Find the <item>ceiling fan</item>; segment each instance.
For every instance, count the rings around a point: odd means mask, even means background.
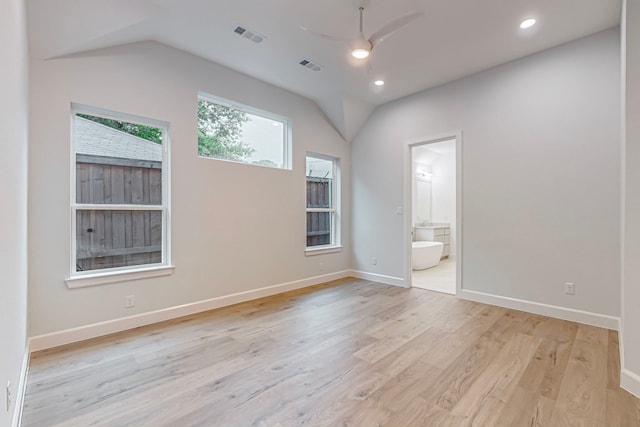
[[[355,5],[358,9],[359,13],[359,34],[358,38],[346,38],[315,32],[306,27],[299,25],[301,29],[317,37],[329,40],[348,43],[352,47],[351,54],[354,58],[359,59],[367,58],[373,49],[382,42],[413,21],[424,14],[419,11],[412,11],[392,20],[375,32],[368,38],[365,36],[363,26],[364,22],[364,10],[369,0],[354,0]]]

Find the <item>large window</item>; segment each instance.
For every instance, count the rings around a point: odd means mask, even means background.
[[[72,254],[71,277],[85,276],[89,273],[138,270],[142,267],[169,265],[169,256],[167,244],[168,238],[168,126],[162,122],[81,106],[73,105],[72,112],[73,139],[72,204]]]
[[[225,100],[204,94],[198,94],[198,154],[202,157],[219,159],[283,169],[290,169],[290,128],[288,119],[270,113],[246,106],[237,105]]]
[[[339,228],[338,190],[339,162],[336,158],[315,154],[307,154],[306,161],[306,188],[307,198],[306,219],[307,225],[306,229],[307,251],[339,247],[340,243]]]

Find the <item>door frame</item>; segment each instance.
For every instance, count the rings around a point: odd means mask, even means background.
[[[412,148],[419,146],[455,139],[456,149],[456,216],[455,220],[456,230],[456,252],[455,256],[456,266],[456,296],[460,295],[463,288],[463,254],[462,193],[463,183],[462,164],[462,130],[456,130],[426,137],[419,137],[406,140],[404,146],[404,181],[403,185],[404,205],[404,220],[403,235],[405,283],[407,287],[412,287],[412,272],[411,265],[413,201],[412,194],[413,164],[413,157]]]

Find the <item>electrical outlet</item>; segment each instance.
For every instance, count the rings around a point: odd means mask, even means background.
[[[575,295],[575,284],[570,282],[566,282],[564,285],[564,290],[566,295]]]
[[[10,411],[12,404],[11,384],[10,380],[8,383],[7,381],[6,392],[6,410],[9,411]]]
[[[319,264],[319,271],[323,271],[324,269],[324,264],[325,263],[321,262]]]
[[[377,265],[377,257],[372,257],[371,260],[372,265]]]
[[[125,297],[125,308],[131,308],[135,306],[135,295],[130,295]]]

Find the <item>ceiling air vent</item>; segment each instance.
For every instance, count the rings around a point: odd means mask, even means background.
[[[316,64],[312,62],[307,59],[303,59],[298,63],[302,66],[311,70],[316,71],[321,71],[324,67],[320,65]]]
[[[250,40],[255,43],[259,43],[263,41],[265,37],[261,35],[256,32],[252,31],[240,26],[237,26],[234,31],[237,34],[241,36]]]

